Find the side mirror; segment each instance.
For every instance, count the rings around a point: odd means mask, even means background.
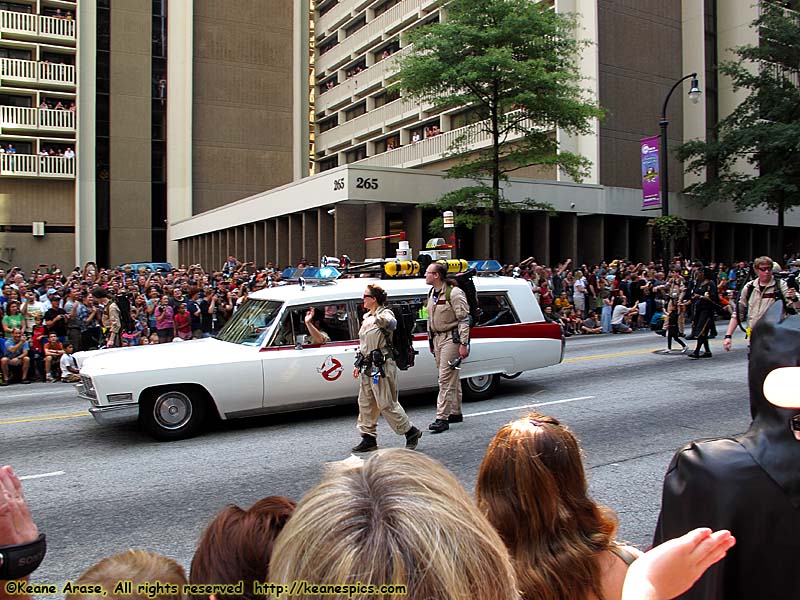
[[[295,336],[295,350],[299,350],[303,349],[303,347],[306,341],[306,335],[304,334],[299,334]]]

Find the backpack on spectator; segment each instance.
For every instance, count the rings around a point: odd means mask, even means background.
[[[388,305],[396,317],[397,325],[393,333],[383,329],[384,335],[398,369],[407,370],[415,365],[415,356],[419,353],[413,347],[413,338],[416,321],[416,314],[408,303],[398,303]]]
[[[133,332],[135,328],[135,324],[132,317],[130,299],[127,294],[121,294],[116,297],[114,302],[117,306],[120,312],[121,330],[125,333],[129,333]]]

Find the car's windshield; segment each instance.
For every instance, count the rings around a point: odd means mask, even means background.
[[[277,301],[248,299],[236,310],[231,318],[217,335],[217,339],[228,342],[239,344],[256,346],[261,344],[284,303]]]

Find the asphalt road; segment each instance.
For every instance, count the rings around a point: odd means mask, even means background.
[[[48,537],[48,556],[31,582],[63,584],[105,556],[133,547],[144,547],[172,556],[188,568],[199,534],[218,509],[229,502],[247,506],[267,495],[283,495],[298,500],[319,479],[326,463],[349,457],[349,448],[357,442],[355,402],[350,406],[224,424],[194,439],[169,443],[156,443],[133,427],[104,428],[97,425],[67,384],[34,384],[0,389],[0,464],[11,464],[21,477],[35,520]],[[500,426],[538,406],[539,411],[560,418],[580,437],[594,498],[618,511],[621,537],[643,548],[649,544],[657,517],[663,475],[675,450],[692,439],[731,435],[744,431],[749,425],[745,342],[735,337],[733,352],[723,352],[720,339],[712,341],[713,359],[692,361],[682,355],[664,356],[652,353],[664,347],[664,339],[650,334],[587,336],[568,339],[566,360],[562,364],[505,381],[495,399],[464,405],[465,421],[442,435],[424,435],[418,449],[446,464],[469,491],[473,489],[477,470],[487,445]],[[412,420],[425,429],[433,418],[434,396],[426,395],[403,400]],[[403,441],[381,421],[378,442],[383,446],[401,446]]]

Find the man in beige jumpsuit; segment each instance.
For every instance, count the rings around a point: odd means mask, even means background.
[[[428,333],[438,372],[439,393],[437,400],[436,420],[428,426],[433,433],[440,433],[449,429],[449,424],[463,422],[462,407],[462,393],[458,370],[452,368],[448,363],[459,357],[463,359],[469,355],[469,307],[465,293],[458,287],[448,285],[446,281],[447,269],[442,263],[431,263],[425,271],[426,284],[433,286],[428,297]]]
[[[359,353],[369,361],[374,351],[380,352],[385,362],[380,366],[383,374],[373,374],[372,364],[365,368],[354,368],[353,377],[360,380],[358,400],[359,411],[357,427],[362,436],[362,441],[351,450],[357,453],[377,450],[377,424],[379,415],[383,415],[389,425],[397,434],[406,436],[406,449],[415,449],[422,434],[420,430],[412,424],[398,400],[396,364],[389,350],[386,332],[392,332],[396,327],[396,317],[386,305],[387,294],[382,288],[374,284],[369,284],[363,295],[364,307],[366,311],[359,333]]]

